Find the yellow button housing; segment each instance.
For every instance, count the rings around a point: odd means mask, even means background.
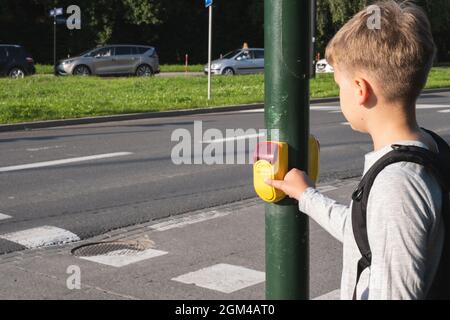
[[[255,153],[254,174],[254,187],[256,192],[261,199],[269,203],[275,203],[283,200],[286,196],[283,192],[270,186],[265,183],[265,179],[279,180],[283,180],[288,171],[288,147],[287,143],[279,142],[264,142],[259,144]]]

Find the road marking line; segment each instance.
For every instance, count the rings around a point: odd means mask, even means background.
[[[322,187],[318,187],[317,190],[322,193],[323,193],[327,192],[336,190],[339,188],[332,186],[320,186]]]
[[[172,279],[171,280],[189,285],[193,284],[199,287],[217,291],[228,294],[255,285],[265,282],[265,273],[258,271],[238,266],[235,266],[227,264],[218,264],[194,272],[188,273]]]
[[[198,223],[229,215],[233,212],[229,211],[230,212],[223,211],[219,211],[213,210],[215,211],[206,212],[191,216],[180,218],[175,219],[163,222],[150,226],[148,228],[157,231],[166,231],[172,229],[178,228],[182,228],[189,225]]]
[[[450,113],[450,109],[446,109],[448,110],[441,110],[437,112],[444,113]]]
[[[436,109],[447,108],[450,106],[448,105],[435,105],[423,104],[419,104],[415,107],[418,109]]]
[[[148,249],[144,251],[131,254],[129,250],[119,250],[111,252],[106,255],[101,255],[89,257],[80,257],[81,259],[106,265],[119,268],[125,266],[142,261],[153,258],[168,254],[168,252],[161,251],[152,249]]]
[[[340,291],[341,290],[337,289],[321,296],[315,298],[312,300],[340,300]]]
[[[338,106],[312,106],[311,105],[310,110],[315,111],[340,111],[340,107]]]
[[[118,153],[102,154],[97,155],[82,157],[72,158],[59,160],[42,162],[29,164],[12,166],[4,167],[0,168],[0,172],[7,172],[23,170],[53,166],[61,165],[66,164],[78,162],[82,162],[103,159],[131,155],[134,153],[126,152],[116,152]]]
[[[311,105],[310,110],[315,111],[335,111],[336,113],[340,113],[340,106],[312,106]],[[422,104],[418,104],[416,109],[436,109],[447,108],[450,106],[446,105],[440,105]],[[262,113],[266,110],[262,109],[257,109],[255,110],[247,110],[239,111],[239,113]]]
[[[0,220],[3,220],[13,218],[11,216],[0,213]]]
[[[40,227],[2,235],[0,235],[0,238],[3,239],[20,244],[30,249],[54,245],[59,245],[77,241],[81,240],[78,236],[69,231],[59,228],[51,226],[44,226]]]
[[[350,126],[352,125],[348,122],[344,122],[342,123],[341,124],[341,125]]]
[[[244,110],[237,112],[240,113],[261,113],[265,112],[265,109],[255,109],[253,110]]]
[[[217,143],[221,143],[231,141],[236,141],[249,139],[253,139],[263,137],[266,135],[264,133],[261,133],[257,134],[253,134],[241,136],[237,136],[228,138],[211,140],[199,142],[201,143],[208,144]]]
[[[31,148],[29,148],[25,149],[30,152],[43,151],[43,150],[56,149],[64,147],[62,146],[47,146],[47,147]]]

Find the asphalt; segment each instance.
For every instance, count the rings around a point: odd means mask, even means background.
[[[0,221],[0,253],[12,252],[23,248],[14,243],[1,239],[1,235],[47,225],[69,230],[84,240],[118,228],[144,223],[185,213],[253,198],[255,194],[252,185],[252,165],[174,165],[171,159],[171,150],[177,143],[170,140],[175,129],[183,128],[193,132],[193,122],[202,120],[204,129],[215,128],[223,132],[229,128],[260,129],[264,128],[263,113],[257,110],[241,112],[232,112],[87,125],[4,133],[0,134],[0,169],[11,166],[103,154],[126,152],[131,153],[125,156],[8,172],[0,172],[0,213],[11,217]],[[373,148],[367,136],[353,132],[337,109],[316,105],[311,112],[311,132],[321,140],[321,183],[361,176],[363,156]],[[420,122],[426,127],[434,130],[450,141],[449,113],[438,112],[450,108],[450,93],[435,93],[422,96],[420,104],[437,105],[437,109],[420,109],[418,113]],[[249,157],[253,152],[246,147],[245,154]]]
[[[9,299],[264,299],[264,281],[227,293],[173,280],[187,274],[222,264],[243,268],[259,274],[264,271],[264,221],[263,204],[255,196],[252,185],[252,169],[250,165],[174,165],[171,160],[171,151],[175,144],[170,138],[174,130],[184,128],[192,132],[194,121],[203,121],[204,129],[216,128],[223,132],[231,128],[263,128],[263,113],[257,110],[85,125],[0,134],[0,250],[3,254],[0,258],[0,298]],[[351,194],[361,174],[364,154],[371,151],[372,146],[367,136],[353,132],[335,104],[315,105],[311,111],[311,132],[321,140],[321,188],[327,195],[343,203],[349,203]],[[342,246],[316,224],[310,223],[310,276],[311,298],[337,298],[342,260]],[[165,254],[119,268],[81,259],[70,254],[70,250],[81,244],[112,239],[148,239],[153,242],[152,249]],[[66,245],[27,250],[17,242],[1,239],[4,235],[43,226],[59,227],[80,237],[83,241]],[[450,93],[430,93],[420,97],[418,115],[421,125],[435,131],[450,142]],[[125,156],[7,172],[1,170],[11,166],[117,152],[129,152]],[[70,290],[67,285],[69,265],[79,267],[81,271],[81,290]],[[248,155],[253,152],[239,150]]]
[[[256,198],[245,201],[193,212],[177,217],[117,230],[89,240],[73,244],[38,249],[4,255],[0,260],[0,274],[1,300],[29,299],[88,300],[265,300],[265,237],[264,204]],[[310,271],[308,276],[310,284],[310,299],[331,300],[339,300],[339,288],[342,259],[342,245],[314,222],[310,222]],[[120,267],[103,264],[72,255],[71,252],[81,246],[103,241],[152,241],[151,249],[165,254]],[[224,264],[261,273],[263,278],[257,283],[238,286],[248,281],[248,276],[241,274],[240,283],[233,282],[233,274],[219,274],[214,277],[203,276],[186,283],[175,280],[189,274]],[[330,191],[330,185],[322,185],[325,194],[343,203],[348,203],[348,198],[358,181],[353,179],[333,182],[335,189]],[[79,270],[80,288],[76,289],[68,286],[75,267]],[[124,261],[131,260],[135,255],[126,253],[113,253],[109,256],[119,256]],[[210,286],[228,285],[230,292],[224,292]]]

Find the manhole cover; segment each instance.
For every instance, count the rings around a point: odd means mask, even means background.
[[[72,255],[79,257],[90,257],[103,255],[114,256],[121,256],[134,255],[149,249],[153,247],[154,243],[150,240],[146,238],[137,240],[118,241],[102,242],[86,244],[75,248],[71,250]]]

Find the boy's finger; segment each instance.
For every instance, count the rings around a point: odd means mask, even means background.
[[[266,178],[265,183],[277,189],[281,189],[283,185],[284,181],[276,180],[267,179]]]

